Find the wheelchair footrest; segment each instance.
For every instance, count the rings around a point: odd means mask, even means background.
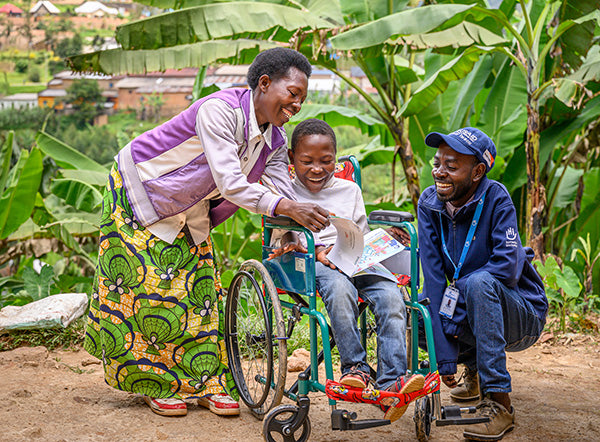
[[[436,419],[436,426],[463,425],[468,425],[489,422],[489,417],[461,417],[465,414],[472,414],[476,412],[476,407],[462,407],[454,405],[441,407],[441,419]]]
[[[341,384],[331,380],[327,380],[326,384],[325,393],[329,399],[359,403],[368,403],[378,405],[384,409],[384,407],[400,407],[408,404],[414,400],[432,393],[439,390],[440,386],[440,381],[439,374],[437,372],[426,375],[424,387],[420,390],[410,393],[400,393],[383,390],[372,389],[368,388],[362,389]]]
[[[348,412],[347,410],[337,409],[333,411],[331,416],[332,430],[346,431],[349,430],[358,430],[382,426],[390,425],[392,421],[385,419],[377,419],[355,420],[357,416],[355,412]]]

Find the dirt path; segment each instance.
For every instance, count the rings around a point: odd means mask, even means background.
[[[0,441],[153,441],[168,440],[187,441],[208,439],[212,442],[225,441],[262,441],[261,424],[243,406],[240,418],[219,418],[202,408],[192,405],[186,418],[163,418],[152,413],[139,396],[114,390],[104,384],[101,367],[83,351],[48,352],[44,347],[22,348],[0,354]],[[509,441],[600,441],[600,338],[576,338],[577,344],[557,345],[540,344],[526,351],[509,355],[509,368],[513,377],[513,403],[517,411],[517,425],[515,431],[503,439]],[[312,441],[411,441],[416,440],[412,418],[412,404],[404,417],[391,426],[353,432],[335,432],[331,430],[329,408],[322,394],[311,393]],[[433,426],[431,441],[462,440],[462,431],[457,427],[438,427]],[[378,418],[382,415],[371,405],[342,404],[348,409],[358,410],[360,418]],[[443,404],[448,403],[447,390],[443,386]],[[295,378],[296,374],[290,373],[288,378]]]

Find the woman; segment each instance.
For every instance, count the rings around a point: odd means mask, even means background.
[[[85,350],[102,359],[107,383],[117,389],[144,394],[144,399],[155,413],[168,416],[185,415],[187,411],[185,399],[198,398],[199,404],[220,415],[239,415],[239,404],[228,395],[234,387],[230,373],[223,339],[222,292],[213,259],[209,230],[229,218],[239,207],[266,215],[287,215],[315,232],[328,225],[328,212],[316,205],[295,202],[287,173],[287,140],[281,126],[299,111],[306,96],[311,67],[304,55],[290,49],[276,48],[258,54],[248,71],[249,90],[237,88],[220,91],[197,101],[174,118],[134,139],[120,151],[111,172],[103,204],[98,268],[86,331]]]

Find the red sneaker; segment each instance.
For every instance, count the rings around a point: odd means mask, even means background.
[[[230,396],[226,394],[214,394],[198,399],[198,404],[203,407],[208,408],[212,413],[223,416],[240,415],[239,403]]]
[[[405,375],[398,378],[398,380],[388,388],[388,391],[403,393],[411,393],[420,390],[424,387],[425,379],[423,375],[419,374],[416,374],[409,377]],[[398,407],[390,407],[385,411],[384,419],[387,419],[393,422],[401,417],[405,412],[408,406],[408,404]]]
[[[186,404],[183,400],[176,398],[152,398],[148,396],[144,396],[144,400],[149,406],[152,411],[157,414],[164,416],[185,416],[187,413],[187,408]]]
[[[365,389],[369,383],[370,378],[370,374],[357,368],[358,367],[354,366],[347,372],[342,375],[338,383],[345,385]]]

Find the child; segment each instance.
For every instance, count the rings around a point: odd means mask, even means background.
[[[407,368],[406,349],[406,310],[403,298],[395,282],[375,272],[349,277],[339,271],[326,257],[338,235],[335,227],[331,225],[319,232],[319,242],[326,245],[316,246],[316,287],[324,302],[329,316],[340,356],[342,373],[340,383],[350,386],[364,388],[369,384],[370,370],[366,362],[366,352],[362,345],[357,325],[358,315],[358,296],[368,303],[376,318],[377,328],[378,360],[376,385],[378,389],[408,393],[421,389],[425,383],[423,375],[405,376]],[[336,215],[350,218],[360,226],[364,233],[369,232],[364,204],[359,186],[354,182],[334,177],[336,159],[336,137],[330,126],[322,120],[308,119],[299,124],[293,132],[289,157],[295,169],[296,177],[292,182],[299,202],[312,202],[320,205]],[[273,257],[292,250],[304,250],[292,233],[286,233],[282,239],[282,246],[274,252]],[[393,421],[401,417],[407,406],[388,408],[384,418]]]

